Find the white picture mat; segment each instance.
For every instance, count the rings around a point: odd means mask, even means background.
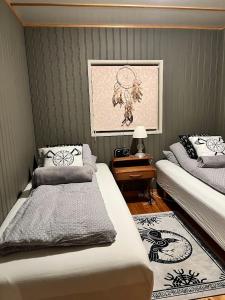
[[[138,125],[144,125],[147,129],[148,134],[157,134],[162,133],[162,104],[163,82],[163,60],[92,60],[88,60],[89,85],[90,107],[91,131],[92,136],[102,136],[125,135],[132,135],[134,128]],[[124,117],[124,107],[113,107],[112,100],[114,83],[115,83],[116,72],[124,65],[129,65],[134,69],[138,79],[143,80],[143,97],[141,103],[134,103],[134,122],[129,126],[121,126],[121,123]],[[157,88],[152,88],[151,84],[151,80],[146,80],[150,74],[151,70],[153,71],[152,76],[153,85],[157,83]],[[105,98],[104,93],[104,85],[106,88],[106,100],[108,104],[104,105],[103,99]],[[110,67],[113,73],[108,79],[107,73]],[[157,101],[152,101],[150,100],[157,96]],[[118,120],[113,128],[113,120]],[[97,85],[93,89],[93,83]],[[156,82],[156,74],[158,79]],[[140,113],[142,109],[144,113]],[[103,68],[107,71],[105,73]]]

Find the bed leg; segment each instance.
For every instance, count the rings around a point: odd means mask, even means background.
[[[156,186],[157,192],[160,197],[163,197],[164,193],[165,192],[161,186],[157,183]]]
[[[167,199],[168,194],[167,193],[164,189],[163,192],[163,198],[164,200]]]

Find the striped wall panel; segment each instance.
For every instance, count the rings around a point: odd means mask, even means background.
[[[213,134],[216,129],[216,99],[217,71],[217,54],[220,48],[222,33],[214,31],[151,29],[104,29],[46,28],[38,29],[26,28],[25,34],[31,93],[34,116],[34,122],[37,146],[82,142],[86,142],[90,144],[94,153],[98,155],[98,161],[109,162],[114,148],[122,146],[131,146],[131,136],[117,137],[103,137],[91,138],[90,131],[87,61],[89,59],[164,59],[163,134],[157,135],[149,135],[145,141],[146,151],[152,154],[158,160],[161,156],[162,150],[168,148],[170,144],[177,140],[177,135],[182,133],[208,132]]]
[[[23,190],[28,181],[29,171],[32,166],[34,149],[34,138],[32,114],[26,58],[24,35],[23,29],[4,2],[0,0],[0,224],[15,202],[19,193]]]
[[[217,130],[218,134],[222,134],[225,140],[225,31],[224,29],[223,34],[221,41],[220,57],[219,66],[220,76],[219,77],[218,92],[218,96],[219,102],[217,108]]]

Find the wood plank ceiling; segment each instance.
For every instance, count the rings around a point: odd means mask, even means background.
[[[225,0],[144,0],[140,1],[136,0],[83,0],[84,1],[75,0],[5,0],[20,20],[23,25],[27,27],[109,27],[132,28],[167,28],[200,29],[221,30],[225,28]]]

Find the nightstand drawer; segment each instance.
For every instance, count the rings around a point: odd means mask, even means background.
[[[124,172],[119,172],[114,173],[115,179],[119,181],[137,180],[148,179],[155,177],[155,173],[154,170],[150,170],[152,171],[142,171]]]
[[[143,195],[151,204],[151,200],[153,193],[152,181],[157,178],[157,172],[156,167],[149,162],[152,161],[152,157],[149,154],[142,158],[138,158],[135,156],[130,155],[129,157],[113,158],[112,163],[112,172],[117,183],[120,189],[124,196],[128,191],[134,192],[136,191],[138,196]]]

